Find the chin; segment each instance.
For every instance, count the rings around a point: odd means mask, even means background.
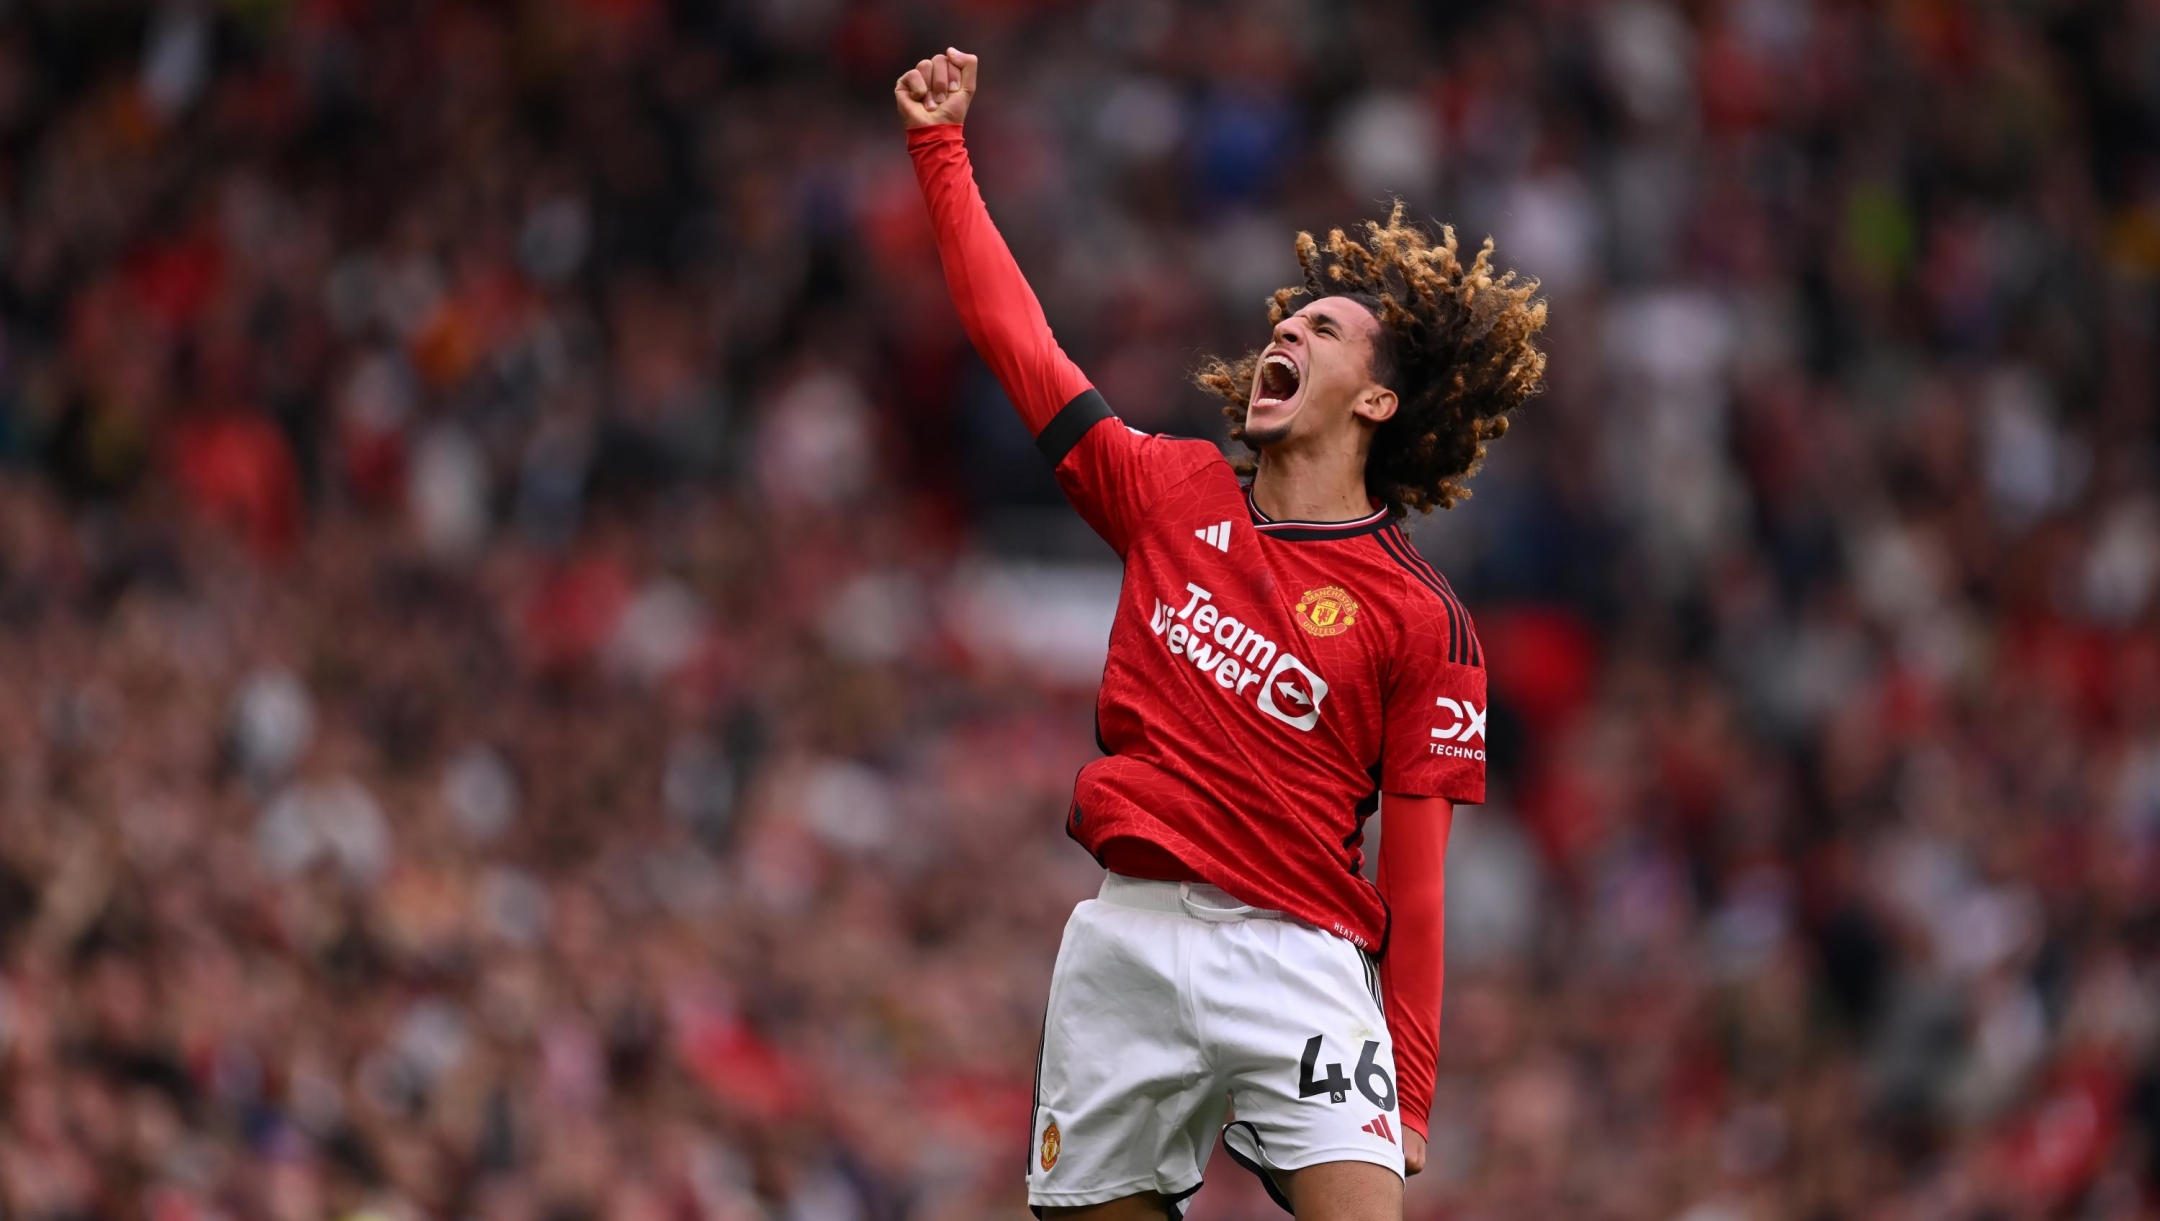
[[[1244,428],[1244,443],[1256,449],[1278,444],[1289,437],[1299,413],[1297,403],[1272,402],[1259,409],[1249,407]]]

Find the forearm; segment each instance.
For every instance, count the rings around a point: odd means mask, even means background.
[[[1066,404],[1091,387],[1086,377],[1058,346],[1039,303],[990,218],[977,187],[958,123],[910,128],[907,143],[932,223],[950,295],[970,340],[1004,389],[1032,435],[1039,434]]]
[[[1425,1136],[1434,1088],[1445,963],[1445,857],[1454,808],[1446,799],[1388,794],[1383,799],[1378,885],[1392,916],[1387,948],[1380,965],[1387,1024],[1393,1046],[1398,1086],[1398,1116],[1403,1126]]]

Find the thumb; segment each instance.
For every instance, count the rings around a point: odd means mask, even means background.
[[[949,47],[946,54],[948,61],[960,69],[959,87],[963,90],[972,94],[976,89],[979,60],[978,56]]]

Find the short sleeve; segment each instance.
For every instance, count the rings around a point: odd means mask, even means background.
[[[1081,516],[1122,557],[1138,536],[1152,508],[1163,495],[1206,467],[1223,462],[1220,451],[1210,442],[1146,433],[1133,429],[1111,414],[1098,392],[1091,389],[1073,399],[1038,437],[1038,445],[1053,466],[1059,483]]]
[[[1468,617],[1457,603],[1427,602],[1405,628],[1404,653],[1383,710],[1382,789],[1387,793],[1445,798],[1458,803],[1481,803],[1485,796],[1487,741],[1487,677]]]

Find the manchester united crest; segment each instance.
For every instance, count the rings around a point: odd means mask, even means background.
[[[1058,1160],[1061,1149],[1061,1137],[1058,1125],[1053,1119],[1045,1127],[1042,1138],[1040,1154],[1040,1163],[1043,1170],[1047,1172],[1052,1169]]]
[[[1327,637],[1338,635],[1354,625],[1359,607],[1346,590],[1337,585],[1326,585],[1305,592],[1295,606],[1296,620],[1303,629],[1314,636]]]

